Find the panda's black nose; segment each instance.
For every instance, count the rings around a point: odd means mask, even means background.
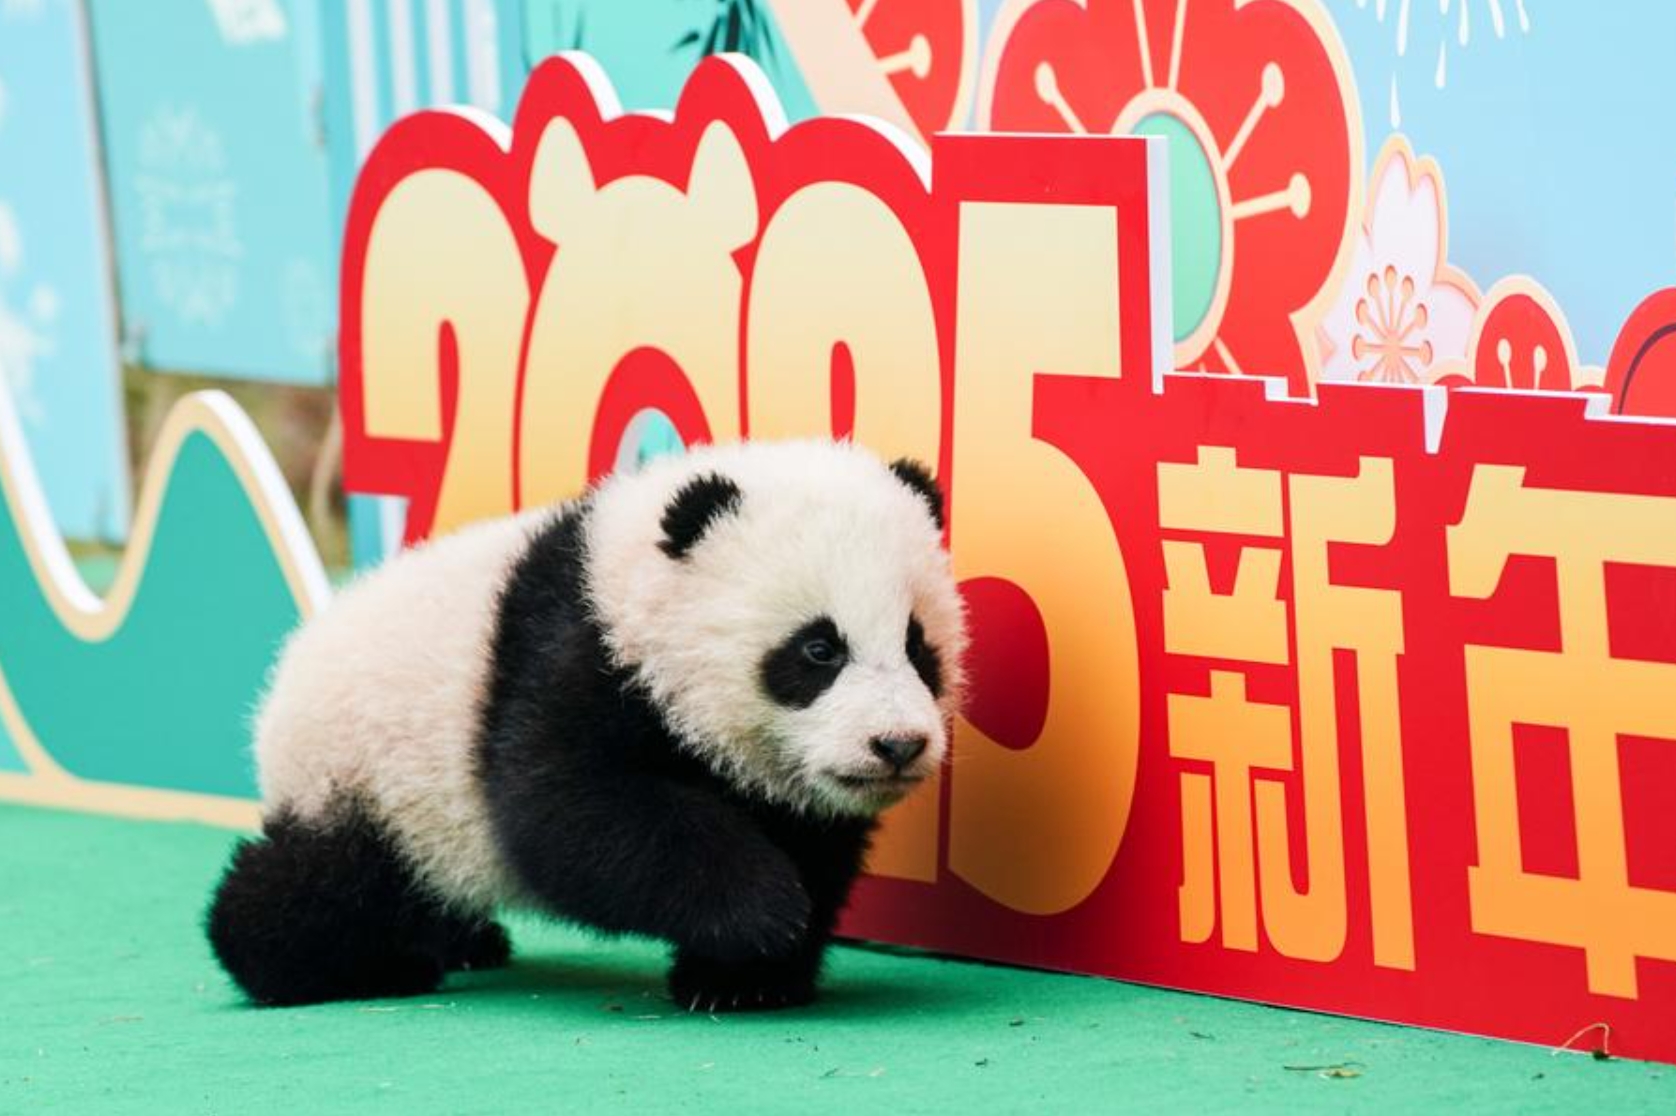
[[[928,744],[928,738],[923,735],[895,735],[875,737],[870,742],[870,750],[882,760],[889,764],[899,773],[924,752]]]

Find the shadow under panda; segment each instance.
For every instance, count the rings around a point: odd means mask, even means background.
[[[878,816],[939,766],[960,692],[965,621],[942,541],[942,497],[924,468],[904,460],[889,467],[852,445],[806,442],[704,447],[610,480],[572,504],[479,524],[395,557],[351,586],[288,642],[257,720],[256,751],[265,815],[262,836],[240,843],[211,903],[206,930],[219,961],[253,1001],[272,1005],[431,992],[450,970],[504,965],[511,950],[495,910],[520,906],[610,932],[654,936],[675,945],[669,988],[680,1006],[717,1011],[806,1003]]]

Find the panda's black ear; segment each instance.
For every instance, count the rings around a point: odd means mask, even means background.
[[[921,496],[928,506],[931,516],[939,530],[944,529],[945,523],[943,493],[928,469],[921,462],[908,458],[901,458],[891,463],[890,469],[897,477]]]
[[[678,490],[664,511],[660,524],[665,537],[658,544],[670,558],[683,559],[714,523],[737,509],[742,497],[741,490],[734,482],[716,473],[707,473],[691,479]]]

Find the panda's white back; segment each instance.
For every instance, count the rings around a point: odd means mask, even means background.
[[[501,589],[534,530],[555,514],[550,508],[477,524],[396,556],[346,588],[287,644],[257,718],[255,748],[264,813],[288,811],[304,819],[320,819],[353,795],[388,827],[408,860],[441,899],[463,908],[484,908],[514,899],[510,876],[496,849],[475,770],[480,703],[487,682]]]

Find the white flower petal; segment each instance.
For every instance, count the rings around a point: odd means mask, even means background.
[[[1449,284],[1439,284],[1432,287],[1427,301],[1429,318],[1425,335],[1433,347],[1433,365],[1448,358],[1465,358],[1475,307],[1467,295],[1457,287]]]
[[[1439,258],[1442,241],[1442,212],[1436,181],[1430,176],[1423,176],[1412,190],[1409,186],[1406,158],[1400,157],[1388,161],[1376,187],[1370,224],[1373,249],[1381,267],[1392,266],[1401,275],[1412,279],[1420,293],[1429,288],[1443,261]]]

